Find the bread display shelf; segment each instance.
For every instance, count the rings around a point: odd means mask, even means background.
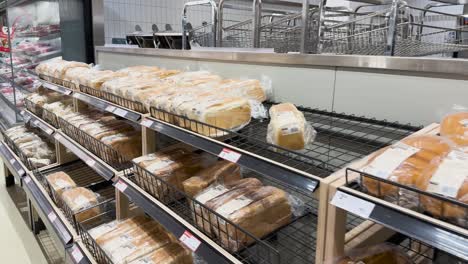
[[[77,187],[83,187],[88,189],[99,195],[98,205],[102,204],[115,199],[115,191],[111,182],[105,180],[82,161],[77,161],[57,167],[45,170],[34,170],[33,174],[47,191],[49,195],[58,208],[61,209],[66,218],[73,227],[77,230],[77,223],[76,216],[81,213],[82,210],[78,212],[74,212],[64,201],[61,197],[60,194],[55,191],[47,180],[47,176],[56,172],[65,172],[75,183]]]
[[[358,168],[364,166],[371,156],[365,158],[348,165],[348,168],[339,171],[335,181],[331,183],[328,193],[329,206],[327,214],[326,237],[324,260],[333,259],[342,255],[347,250],[357,246],[363,247],[382,242],[396,232],[422,242],[435,249],[448,253],[452,259],[468,260],[468,231],[466,227],[466,219],[462,219],[458,225],[453,224],[426,214],[413,201],[419,201],[422,194],[440,201],[440,197],[409,187],[377,178],[373,176],[359,172]],[[368,194],[361,184],[363,177],[371,178],[379,183],[390,184],[399,189],[395,197],[378,198]],[[345,230],[343,227],[350,215],[357,216],[367,220],[353,230]],[[439,124],[431,124],[412,135],[436,135],[439,131]],[[456,204],[462,210],[467,210],[467,205],[443,198],[444,203]]]
[[[19,113],[23,116],[23,120],[27,123],[28,123],[32,126],[36,127],[43,131],[46,134],[50,136],[54,134],[55,132],[55,128],[50,125],[42,119],[33,113],[27,110],[23,110]]]
[[[69,259],[71,262],[69,263],[78,264],[95,264],[95,262],[89,252],[87,251],[85,246],[80,242],[75,242],[70,246],[66,249],[67,255]]]
[[[55,235],[60,243],[65,247],[71,243],[73,239],[73,235],[69,227],[65,223],[64,217],[60,211],[54,206],[43,189],[37,181],[37,180],[30,176],[32,175],[26,175],[23,180],[23,187],[26,192],[28,197],[41,218],[46,226],[48,230],[52,231],[51,233]]]
[[[0,155],[1,155],[4,162],[4,163],[12,174],[16,179],[19,182],[21,182],[21,178],[26,174],[27,169],[22,162],[19,157],[14,154],[14,153],[5,142],[1,141],[0,144]]]
[[[108,180],[112,179],[116,174],[116,173],[112,168],[105,164],[102,160],[91,153],[81,145],[77,143],[62,132],[60,130],[54,134],[54,138],[72,152],[79,158],[83,161],[90,167],[105,179]]]
[[[122,177],[116,182],[115,186],[120,192],[124,194],[136,205],[145,211],[150,216],[166,228],[171,233],[178,238],[180,238],[185,235],[191,237],[191,242],[198,246],[196,248],[195,253],[208,263],[241,263],[240,261],[201,232],[181,216],[180,212],[175,212],[170,208],[147,193],[126,177]],[[99,247],[95,244],[94,242],[94,247]],[[101,263],[111,263],[110,261]],[[92,240],[89,236],[88,240]]]
[[[43,80],[47,77],[42,77],[41,79],[42,85],[43,87],[65,95],[71,95],[73,94],[73,90],[70,89],[50,82]]]
[[[36,55],[27,55],[16,52],[15,55],[16,56],[27,59],[28,60],[32,62],[37,63],[53,58],[58,57],[62,55],[62,51],[60,50],[56,50],[44,53],[43,53]]]

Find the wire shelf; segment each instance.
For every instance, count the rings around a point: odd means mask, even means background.
[[[131,167],[130,158],[127,158],[125,155],[118,152],[114,149],[88,134],[82,130],[60,117],[58,117],[59,125],[60,129],[67,135],[74,140],[79,144],[101,159],[106,163],[116,170],[121,171],[127,168]]]
[[[381,178],[353,169],[347,168],[346,175],[347,186],[360,191],[369,195],[377,197],[402,207],[419,212],[424,213],[430,216],[446,221],[463,228],[468,228],[468,204],[462,202],[454,199],[431,193],[412,187],[401,184],[396,182]],[[350,180],[351,175],[355,175],[359,175],[359,179],[355,181]],[[372,190],[367,187],[372,185]],[[384,187],[386,191],[383,192]]]
[[[38,116],[42,116],[42,112],[43,108],[29,100],[28,98],[24,98],[24,101],[26,109],[31,112]]]
[[[130,100],[114,94],[100,90],[95,89],[87,86],[80,85],[80,91],[87,94],[103,99],[116,104],[138,112],[143,114],[148,113],[148,112],[142,103]]]
[[[36,104],[29,100],[30,99],[25,98],[25,105],[27,110],[31,112],[40,117],[42,116],[42,119],[55,128],[59,128],[58,119],[57,115],[54,113]]]
[[[150,112],[152,116],[163,121],[172,123],[184,128],[203,135],[223,135],[223,140],[230,145],[320,177],[325,177],[342,168],[349,163],[366,156],[381,148],[391,144],[417,131],[419,127],[355,116],[302,107],[297,108],[303,112],[306,119],[318,132],[317,138],[302,151],[292,151],[266,142],[269,119],[260,120],[254,119],[244,128],[236,132],[220,128],[159,109],[153,107]],[[271,103],[266,105],[270,107]]]

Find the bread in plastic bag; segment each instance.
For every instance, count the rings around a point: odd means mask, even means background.
[[[302,112],[298,111],[294,105],[290,103],[282,103],[271,107],[269,111],[271,119],[267,131],[267,141],[268,143],[292,150],[300,150],[305,148],[306,146],[314,141],[317,133],[310,123],[307,122]]]
[[[76,188],[64,190],[62,194],[62,199],[65,203],[75,215],[77,221],[82,222],[86,220],[96,216],[100,214],[100,208],[95,206],[98,202],[99,195],[90,190],[83,187],[76,187]]]
[[[454,150],[449,153],[442,161],[440,161],[438,166],[434,171],[430,170],[426,170],[416,181],[416,187],[427,192],[434,193],[444,197],[449,201],[443,201],[445,199],[429,197],[431,196],[421,194],[420,200],[423,209],[435,217],[447,219],[464,219],[468,214],[468,208],[457,205],[453,202],[450,202],[450,200],[458,201],[463,203],[468,204],[468,154],[458,150]]]
[[[412,264],[413,262],[405,252],[401,249],[394,245],[387,243],[379,244],[364,248],[353,249],[346,253],[346,256],[340,257],[336,260],[332,261],[328,260],[324,262],[327,264],[392,264]]]
[[[130,262],[130,264],[157,264],[161,263],[168,264],[190,264],[194,263],[191,252],[179,243],[171,243],[164,246],[134,261]]]
[[[375,153],[361,170],[371,175],[409,186],[415,186],[417,179],[425,174],[432,174],[436,169],[442,160],[452,149],[451,143],[442,137],[426,135],[408,137],[393,145],[383,149]],[[389,195],[394,195],[398,193],[399,188],[393,185],[369,178],[370,177],[363,177],[363,184],[369,193],[375,196],[382,197]]]
[[[61,196],[64,191],[68,189],[71,189],[77,187],[77,185],[67,173],[62,171],[58,171],[58,172],[53,173],[46,176],[46,179],[51,189],[59,196]]]
[[[468,151],[468,109],[461,106],[454,106],[453,112],[445,116],[442,121],[440,127],[440,135],[448,138],[454,142],[458,147],[466,148]]]

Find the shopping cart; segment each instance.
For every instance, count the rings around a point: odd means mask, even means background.
[[[357,17],[352,20],[330,25],[325,23],[322,28],[321,53],[348,54],[375,55],[414,56],[423,56],[468,50],[468,45],[463,45],[463,36],[467,36],[468,26],[460,26],[459,22],[464,16],[427,9],[409,6],[401,2],[396,8],[396,19],[391,19],[392,9],[390,8]],[[392,20],[394,23],[394,35],[391,31]]]

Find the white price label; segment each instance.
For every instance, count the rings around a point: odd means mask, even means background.
[[[83,258],[84,257],[83,254],[78,247],[75,246],[72,252],[72,255],[73,259],[77,262],[75,263],[79,263]]]
[[[86,163],[89,167],[93,167],[96,163],[96,161],[94,160],[88,159],[90,160],[86,160]]]
[[[12,158],[11,160],[10,158],[10,163],[12,164],[16,162],[16,160]]]
[[[22,175],[26,172],[22,169],[20,169],[18,172],[19,175]]]
[[[146,127],[150,127],[152,126],[154,122],[153,121],[148,119],[144,119],[141,123],[141,125],[142,125]]]
[[[19,113],[23,116],[24,116],[26,112],[23,110]]]
[[[59,134],[55,134],[54,137],[56,140],[59,140],[63,137]]]
[[[119,115],[117,116],[126,117],[124,116],[128,113],[127,111],[120,108],[117,108],[114,112],[114,114]]]
[[[48,219],[52,222],[53,222],[57,219],[57,215],[53,212],[50,212],[48,215]]]
[[[345,193],[340,191],[337,191],[332,199],[331,204],[366,219],[370,216],[375,206],[375,204]]]
[[[53,133],[53,130],[49,128],[45,128],[45,132],[50,135],[51,134]]]
[[[38,126],[39,125],[39,121],[38,120],[34,120],[33,123],[34,125]]]
[[[110,105],[108,106],[107,106],[105,110],[109,112],[113,112],[116,108],[116,107]]]
[[[181,237],[179,239],[181,242],[191,250],[194,252],[197,250],[201,243],[198,239],[189,232],[187,231],[185,231]]]
[[[24,181],[27,185],[31,180],[31,179],[29,176],[24,178]]]
[[[225,148],[224,148],[218,156],[220,156],[219,157],[232,162],[235,163],[240,159],[241,155],[241,154],[238,153],[229,149]]]
[[[124,192],[126,190],[127,186],[127,184],[123,183],[125,182],[119,181],[115,184],[115,186],[119,191]]]

